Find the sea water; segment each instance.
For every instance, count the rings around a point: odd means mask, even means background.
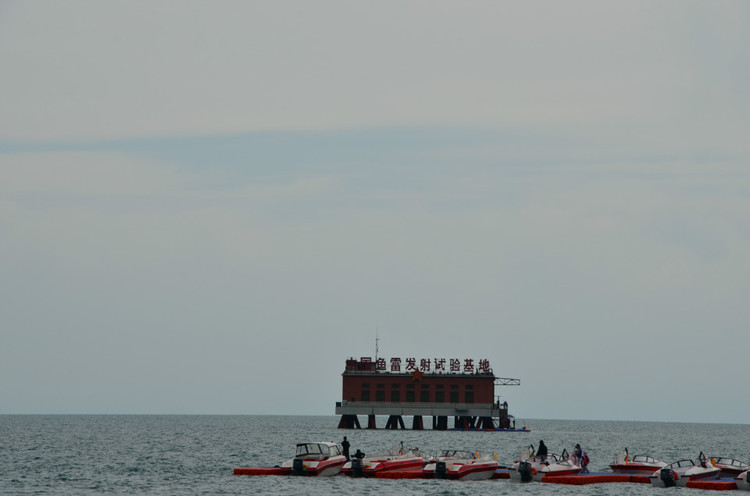
[[[543,439],[551,452],[558,453],[579,443],[591,455],[590,471],[606,471],[616,453],[628,448],[631,455],[647,454],[668,462],[683,458],[696,458],[701,450],[709,456],[725,456],[750,461],[750,425],[550,420],[524,420],[531,433],[391,430],[337,430],[337,416],[234,416],[0,415],[0,495],[52,494],[57,495],[251,495],[255,494],[377,496],[396,494],[405,496],[519,494],[590,495],[660,495],[664,490],[649,485],[616,483],[576,486],[537,483],[521,484],[503,480],[473,481],[356,479],[343,476],[324,478],[261,476],[233,476],[234,467],[274,466],[293,456],[295,443],[311,441],[341,441],[346,434],[352,447],[371,454],[399,444],[434,454],[444,449],[476,450],[497,453],[501,465],[511,465],[522,449]],[[671,492],[694,495],[696,490],[672,488]],[[377,418],[383,426],[386,418]]]

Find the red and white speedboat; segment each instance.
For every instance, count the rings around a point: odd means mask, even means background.
[[[528,449],[523,450],[520,456],[509,469],[510,480],[518,482],[540,481],[545,477],[550,477],[572,475],[578,474],[583,468],[572,461],[566,449],[559,455],[551,452],[545,457],[534,456],[533,448],[529,447]]]
[[[750,491],[750,478],[749,480],[750,475],[749,471],[745,471],[736,477],[735,481],[737,488],[741,490]]]
[[[619,453],[610,465],[612,472],[624,474],[634,474],[651,475],[655,471],[665,467],[667,463],[646,455],[638,455],[630,456],[627,449],[623,453]]]
[[[402,445],[389,449],[385,453],[371,456],[366,456],[360,459],[353,459],[345,463],[340,471],[345,475],[364,476],[374,476],[380,472],[415,470],[420,469],[433,458],[417,449],[410,449],[406,450],[405,450]]]
[[[744,472],[750,470],[750,465],[735,459],[726,457],[711,457],[709,458],[711,465],[720,469],[719,478],[735,478]]]
[[[705,457],[702,452],[699,457],[699,463],[697,464],[692,460],[688,459],[676,461],[654,472],[650,477],[651,485],[655,487],[674,487],[672,486],[686,487],[688,481],[692,481],[713,480],[718,478],[720,472],[719,468],[713,466],[705,461]]]
[[[326,476],[331,476],[339,474],[343,465],[347,462],[346,457],[344,457],[338,444],[330,442],[297,443],[295,457],[282,463],[281,468],[282,474],[287,475]]]
[[[424,466],[423,471],[426,477],[444,478],[458,480],[484,480],[493,478],[498,467],[496,456],[484,455],[477,452],[454,450],[446,450]]]

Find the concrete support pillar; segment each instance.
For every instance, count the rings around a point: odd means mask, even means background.
[[[448,428],[448,417],[446,416],[437,416],[436,419],[437,420],[436,425],[436,429],[439,430],[447,430]]]
[[[386,429],[405,429],[404,421],[401,415],[390,415],[386,425]]]
[[[415,430],[422,430],[424,429],[422,416],[420,414],[419,416],[415,415],[413,418],[413,425],[412,429]]]

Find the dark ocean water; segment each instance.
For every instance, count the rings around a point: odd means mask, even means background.
[[[339,442],[346,434],[354,448],[373,453],[401,442],[430,453],[449,448],[498,452],[500,464],[511,464],[522,447],[544,440],[551,452],[571,451],[575,443],[581,443],[592,458],[591,471],[605,471],[616,453],[627,447],[632,454],[649,454],[668,462],[684,457],[695,458],[701,450],[711,456],[727,456],[750,461],[750,425],[588,421],[526,420],[531,433],[431,431],[338,430],[336,417],[194,416],[0,415],[0,495],[54,494],[59,495],[194,495],[251,495],[255,494],[376,496],[395,494],[406,496],[512,494],[654,495],[666,491],[697,494],[695,489],[659,489],[641,484],[601,484],[577,487],[536,483],[519,485],[505,480],[473,481],[351,479],[343,476],[328,478],[265,477],[232,476],[235,467],[276,465],[292,456],[296,442],[329,440]]]

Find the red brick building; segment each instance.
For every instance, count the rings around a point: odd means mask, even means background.
[[[448,429],[448,417],[454,417],[454,428],[464,429],[509,430],[514,428],[507,409],[507,402],[501,402],[495,395],[495,385],[520,385],[519,379],[496,378],[487,360],[455,359],[420,359],[406,358],[405,363],[399,358],[390,358],[390,365],[383,359],[372,360],[366,356],[358,360],[353,358],[347,359],[342,384],[342,400],[336,404],[336,413],[341,415],[340,428],[360,428],[358,415],[368,415],[368,428],[375,428],[375,416],[386,414],[389,418],[385,428],[404,428],[403,415],[413,416],[413,429],[423,429],[423,416],[433,416],[433,429]]]

